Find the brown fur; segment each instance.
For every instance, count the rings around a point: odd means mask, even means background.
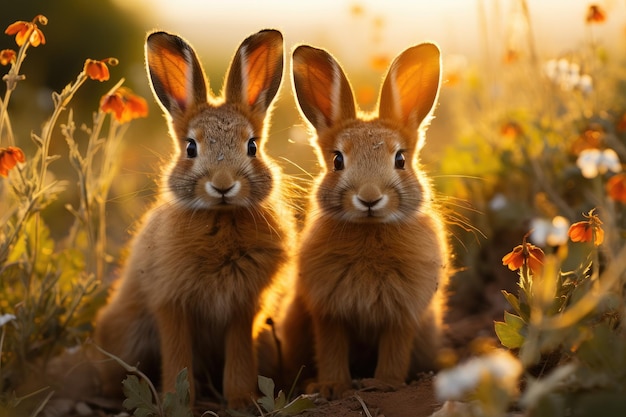
[[[420,370],[434,369],[441,337],[444,294],[447,279],[448,247],[442,218],[433,202],[431,187],[419,164],[418,155],[425,123],[437,98],[440,79],[440,60],[438,48],[431,44],[423,44],[404,51],[392,64],[381,91],[378,115],[358,115],[351,88],[338,63],[325,51],[302,45],[293,52],[294,86],[301,111],[317,131],[315,145],[324,171],[317,179],[312,195],[311,207],[297,255],[299,271],[296,294],[280,333],[285,341],[285,360],[291,375],[302,365],[310,362],[310,345],[314,345],[317,382],[309,386],[309,391],[318,391],[325,397],[337,397],[350,387],[352,376],[371,376],[393,385],[401,384]],[[405,163],[395,162],[400,153],[406,158]],[[343,159],[343,164],[337,164],[338,152]]]
[[[211,383],[222,390],[230,408],[238,408],[247,405],[255,391],[258,370],[255,350],[256,338],[274,288],[284,285],[277,278],[288,263],[293,231],[291,214],[282,203],[278,169],[264,156],[263,147],[267,126],[264,122],[281,80],[283,64],[283,39],[278,31],[261,31],[245,40],[234,57],[225,86],[224,99],[210,98],[203,70],[192,48],[179,37],[162,32],[151,33],[146,42],[146,60],[155,95],[164,109],[176,147],[176,153],[163,178],[163,192],[135,237],[117,290],[97,318],[95,340],[100,347],[145,371],[150,371],[154,362],[160,364],[162,392],[173,391],[177,374],[185,367],[190,371],[192,403],[195,395],[194,378],[208,374]],[[112,361],[105,361],[100,366],[105,394],[119,394],[125,371]],[[252,137],[259,146],[256,155],[249,155]],[[186,149],[192,141],[197,147],[197,157]]]

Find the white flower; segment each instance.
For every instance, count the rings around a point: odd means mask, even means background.
[[[16,316],[11,314],[3,314],[5,315],[0,315],[0,327],[2,327],[9,322],[15,320],[16,318]]]
[[[506,197],[502,193],[498,193],[489,201],[489,205],[490,209],[494,211],[498,211],[503,209],[508,205],[508,201]]]
[[[559,216],[555,216],[552,220],[540,218],[531,219],[531,229],[530,238],[531,242],[538,246],[558,246],[567,243],[568,239],[568,233],[570,222],[565,217]]]
[[[461,364],[453,368],[441,371],[435,378],[434,385],[437,398],[441,401],[450,400],[462,400],[468,394],[475,390],[481,381],[484,375],[488,375],[507,391],[512,393],[517,390],[518,381],[523,369],[520,361],[507,351],[501,350],[496,350],[484,356],[472,358]]]
[[[582,175],[586,178],[594,178],[600,174],[604,174],[608,171],[616,172],[620,172],[622,169],[617,153],[613,150],[609,148],[602,151],[598,149],[588,149],[581,151],[576,163],[581,170]]]
[[[546,76],[556,85],[564,91],[570,91],[576,89],[578,89],[584,93],[588,93],[592,91],[592,79],[590,75],[582,73],[580,65],[573,62],[569,62],[565,57],[557,60],[553,59],[546,62],[544,69]]]
[[[580,80],[578,86],[581,91],[585,94],[590,94],[593,90],[593,80],[591,76],[586,74],[583,74],[580,78]]]

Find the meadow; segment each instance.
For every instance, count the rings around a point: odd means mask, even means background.
[[[450,126],[433,124],[434,133],[453,134],[445,143],[426,144],[423,164],[435,182],[436,196],[447,218],[455,254],[448,320],[451,343],[441,355],[442,370],[432,378],[437,416],[509,416],[623,415],[626,408],[626,332],[624,325],[626,277],[626,173],[622,161],[626,161],[626,60],[619,48],[608,48],[594,34],[612,16],[600,5],[591,3],[579,22],[586,39],[578,50],[557,56],[545,56],[534,38],[527,2],[517,0],[514,18],[522,24],[484,60],[472,61],[453,56],[444,59],[444,84],[439,98]],[[82,67],[67,70],[65,86],[50,94],[50,112],[41,126],[23,119],[28,104],[15,99],[30,82],[23,63],[51,44],[46,40],[47,16],[14,16],[15,22],[1,29],[14,46],[0,51],[0,71],[4,85],[0,92],[0,416],[34,416],[50,407],[58,390],[44,375],[54,357],[90,343],[96,311],[105,303],[107,292],[125,255],[125,245],[143,210],[157,191],[158,160],[169,151],[134,142],[129,134],[131,126],[149,117],[164,125],[161,117],[149,113],[151,98],[133,92],[117,69],[118,58],[82,57]],[[305,145],[307,133],[294,108],[280,109],[293,99],[285,92],[274,114],[273,130],[284,136],[267,150],[283,156],[277,160],[305,195],[317,168],[294,154]],[[129,366],[127,413],[136,415],[191,416],[183,382],[175,395],[160,401],[148,379]],[[308,397],[291,404],[287,387],[275,387],[273,382],[260,377],[261,396],[255,415],[299,414],[312,405]],[[395,51],[376,52],[367,58],[365,76],[354,79],[358,102],[365,108],[374,106],[375,88]],[[90,83],[106,85],[106,93],[95,99],[78,93]],[[368,11],[355,4],[349,12],[355,20]],[[384,25],[374,19],[370,29],[374,35],[384,32]],[[153,153],[152,163],[137,163],[143,153]],[[471,334],[454,334],[470,323]],[[625,43],[624,34],[619,34],[615,43]],[[483,41],[487,46],[492,38],[485,32]],[[92,404],[90,410],[94,416],[99,408]]]

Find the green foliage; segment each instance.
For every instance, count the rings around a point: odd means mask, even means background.
[[[313,401],[305,395],[301,395],[290,401],[281,389],[275,397],[275,384],[273,379],[258,375],[258,387],[262,394],[257,400],[259,414],[262,416],[281,416],[298,415],[304,411],[315,407]],[[228,410],[229,414],[234,417],[251,417],[255,415],[235,410]]]
[[[177,375],[174,393],[168,392],[161,403],[154,387],[145,376],[141,373],[141,379],[135,375],[129,375],[123,382],[123,391],[126,397],[122,405],[128,410],[132,411],[134,416],[139,417],[192,417],[192,412],[190,406],[190,395],[187,369],[185,368]]]
[[[130,411],[133,411],[133,415],[139,417],[160,416],[158,406],[154,404],[154,399],[148,383],[144,378],[140,379],[135,375],[129,375],[123,382],[123,391],[126,398],[123,403],[124,408]]]

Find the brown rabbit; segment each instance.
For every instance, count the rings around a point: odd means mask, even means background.
[[[292,216],[283,206],[278,185],[280,173],[263,152],[270,106],[280,86],[283,68],[283,39],[280,31],[263,30],[244,40],[233,58],[225,83],[223,97],[212,97],[202,67],[192,47],[178,36],[162,32],[151,33],[146,40],[146,62],[153,92],[164,110],[175,145],[175,154],[164,174],[160,198],[148,213],[133,242],[119,285],[110,302],[97,317],[95,343],[132,365],[139,363],[141,369],[149,368],[151,362],[160,362],[162,392],[174,391],[176,375],[184,368],[188,369],[193,403],[194,391],[193,369],[195,376],[209,374],[215,387],[221,386],[229,407],[238,408],[251,402],[251,395],[256,392],[257,370],[253,324],[259,317],[264,298],[271,290],[281,269],[287,264],[293,231]],[[119,365],[109,361],[101,364],[104,391],[109,394],[119,392],[125,372]]]
[[[382,382],[395,385],[404,383],[415,372],[434,368],[442,329],[442,312],[447,279],[448,247],[442,217],[434,206],[431,187],[418,161],[418,152],[423,142],[423,132],[438,96],[440,81],[440,55],[437,45],[425,43],[406,50],[393,61],[382,86],[377,115],[358,115],[351,87],[340,66],[328,52],[308,46],[298,46],[293,53],[293,83],[301,111],[315,129],[317,135],[315,145],[323,172],[317,179],[312,195],[312,207],[304,229],[298,255],[299,278],[296,288],[296,296],[281,330],[285,343],[285,361],[292,370],[307,362],[306,353],[311,343],[306,331],[312,327],[318,382],[309,386],[309,391],[319,391],[324,397],[336,397],[351,387],[351,376],[373,376]]]

